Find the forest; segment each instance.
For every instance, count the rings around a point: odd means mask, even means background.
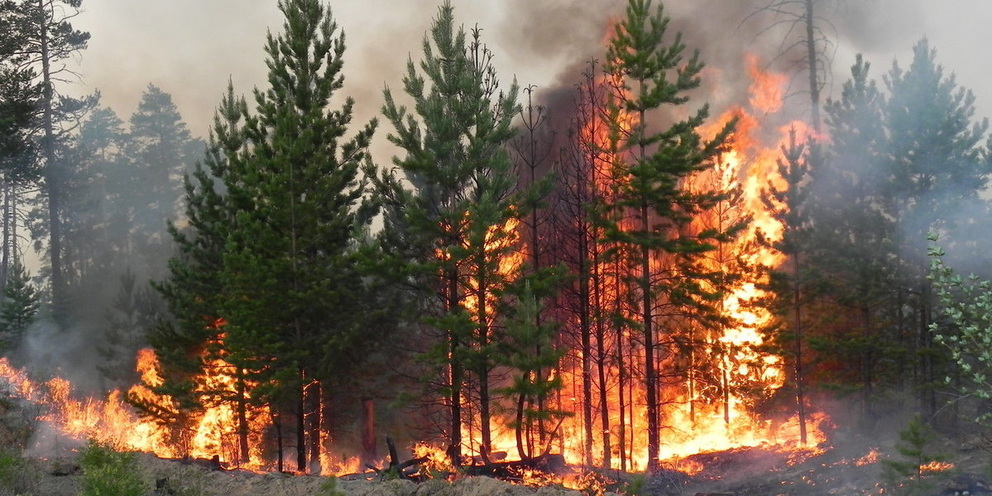
[[[78,369],[70,396],[108,399],[129,413],[142,440],[128,441],[120,428],[97,422],[80,435],[170,457],[213,456],[234,467],[331,474],[383,460],[383,437],[439,454],[455,467],[562,454],[567,463],[632,472],[664,470],[693,453],[766,443],[798,450],[826,445],[835,430],[868,437],[882,428],[986,433],[992,393],[992,289],[988,182],[992,173],[992,137],[970,90],[959,85],[925,37],[884,71],[859,54],[831,93],[824,70],[834,45],[822,13],[833,0],[760,1],[750,16],[792,26],[779,54],[796,60],[794,72],[777,72],[757,55],[741,55],[740,67],[710,70],[706,46],[693,46],[659,0],[632,0],[607,27],[599,56],[582,61],[569,84],[543,91],[498,71],[483,28],[461,19],[448,1],[422,14],[433,22],[410,56],[400,85],[383,89],[377,118],[356,123],[355,100],[344,94],[345,30],[323,0],[279,0],[282,17],[262,40],[268,77],[262,87],[222,87],[207,137],[194,137],[167,89],[148,84],[134,113],[125,119],[101,103],[101,95],[71,96],[78,77],[65,62],[85,52],[91,34],[72,27],[83,0],[2,0],[0,14],[0,371],[7,381],[45,381]],[[709,106],[727,71],[748,76],[733,103]],[[387,141],[391,156],[379,156],[373,140]]]

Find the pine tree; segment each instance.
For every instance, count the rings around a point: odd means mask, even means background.
[[[20,262],[13,264],[9,280],[5,286],[3,302],[0,306],[0,353],[6,353],[18,346],[21,338],[28,328],[34,321],[40,307],[40,299],[38,291],[31,282],[30,275]]]
[[[361,128],[355,136],[341,142],[352,119],[354,101],[348,97],[338,110],[328,110],[332,98],[343,85],[342,67],[345,45],[328,8],[318,0],[283,0],[278,5],[286,18],[281,35],[268,35],[266,49],[270,88],[255,90],[256,114],[246,118],[243,129],[248,151],[228,164],[227,201],[238,210],[224,246],[222,279],[226,295],[221,309],[228,323],[226,343],[232,364],[250,371],[257,382],[266,386],[257,391],[278,413],[294,419],[298,470],[308,470],[307,447],[319,439],[320,431],[308,432],[307,418],[320,413],[320,370],[341,370],[348,365],[348,353],[358,331],[359,303],[354,288],[362,284],[354,264],[355,238],[363,227],[365,210],[359,208],[365,187],[358,179],[359,164],[366,160],[369,143],[376,125],[375,120]]]
[[[902,297],[912,308],[911,325],[916,325],[917,383],[919,387],[921,415],[924,421],[930,422],[938,409],[935,385],[938,378],[939,358],[934,352],[933,334],[929,327],[932,317],[933,296],[927,279],[926,238],[930,230],[941,232],[950,241],[955,243],[963,241],[975,219],[963,214],[980,211],[970,206],[983,202],[977,197],[987,186],[992,168],[992,162],[986,159],[983,144],[988,128],[988,120],[974,122],[975,98],[971,92],[958,86],[953,75],[945,76],[943,69],[936,61],[936,52],[925,38],[914,46],[914,58],[906,71],[896,62],[884,79],[890,94],[883,109],[889,139],[887,151],[890,158],[882,171],[887,179],[881,194],[884,214],[898,223],[895,239],[908,283],[903,286],[915,288]]]
[[[693,194],[682,189],[684,178],[713,165],[733,124],[729,124],[712,140],[703,140],[697,131],[708,115],[708,105],[688,117],[658,131],[648,119],[649,111],[682,105],[689,100],[686,92],[699,86],[703,65],[696,52],[686,61],[681,34],[667,42],[666,36],[669,20],[663,13],[663,7],[652,9],[650,0],[631,0],[608,48],[606,72],[619,78],[620,90],[613,105],[636,116],[636,122],[626,138],[624,150],[633,156],[632,163],[622,165],[612,225],[607,226],[607,237],[622,246],[632,294],[636,299],[634,320],[642,337],[644,350],[643,369],[647,400],[648,469],[657,469],[661,429],[659,369],[659,307],[683,308],[707,297],[687,261],[712,248],[707,239],[713,232],[692,236],[681,235],[694,214],[709,207],[717,197],[711,194]]]
[[[166,234],[166,221],[176,220],[182,191],[181,179],[193,162],[194,154],[201,153],[203,143],[192,138],[170,95],[153,85],[149,85],[129,121],[129,130],[124,151],[124,169],[118,170],[110,178],[116,210],[124,214],[121,220],[128,229],[126,251],[122,254],[143,278],[160,278],[171,249]]]
[[[414,101],[415,115],[396,103],[389,88],[385,93],[384,115],[395,127],[389,139],[407,154],[393,160],[413,188],[411,192],[402,187],[394,171],[382,174],[377,180],[377,188],[386,205],[391,232],[402,233],[415,257],[405,270],[427,299],[425,308],[432,309],[424,322],[439,333],[437,343],[427,355],[441,376],[436,392],[443,392],[446,403],[448,453],[454,462],[460,461],[462,445],[463,401],[470,380],[477,394],[483,458],[491,447],[491,407],[493,387],[489,381],[497,359],[497,314],[494,307],[512,274],[500,273],[500,262],[518,247],[514,227],[522,212],[513,192],[512,166],[505,147],[514,134],[510,123],[518,111],[516,83],[506,91],[500,90],[490,52],[481,44],[479,28],[474,29],[470,41],[462,28],[455,29],[452,6],[447,2],[441,6],[424,44],[424,57],[419,67],[409,60],[403,88]]]
[[[826,101],[826,125],[832,141],[811,185],[812,221],[816,226],[811,240],[816,252],[807,257],[821,293],[818,297],[821,312],[832,314],[832,318],[818,319],[824,329],[810,336],[810,343],[823,367],[831,370],[830,386],[860,392],[864,427],[871,430],[878,417],[874,410],[876,385],[894,384],[908,375],[908,370],[899,370],[900,357],[907,351],[906,340],[895,317],[899,303],[895,289],[902,285],[895,242],[896,223],[881,210],[883,188],[885,184],[884,159],[888,144],[882,111],[886,99],[869,74],[870,64],[859,55],[851,69],[851,78],[843,84],[840,99]]]
[[[0,3],[0,22],[3,26],[0,35],[0,171],[2,175],[0,189],[3,199],[0,215],[2,219],[2,241],[0,264],[0,291],[6,282],[17,251],[18,238],[16,234],[18,225],[17,210],[21,193],[27,185],[38,178],[38,165],[36,160],[37,144],[32,138],[32,132],[38,123],[37,111],[41,96],[41,88],[34,83],[37,75],[29,63],[28,47],[30,39],[28,23],[22,5],[9,1]]]
[[[224,320],[221,308],[226,294],[222,279],[224,250],[237,207],[228,203],[224,183],[229,180],[230,161],[239,160],[245,144],[242,128],[247,111],[247,101],[235,95],[233,86],[230,82],[215,115],[205,156],[202,161],[196,163],[192,172],[184,175],[184,212],[182,224],[168,222],[168,231],[179,252],[168,261],[168,278],[152,283],[167,305],[169,318],[161,320],[149,330],[149,341],[160,361],[163,384],[153,387],[153,394],[172,397],[172,404],[163,406],[130,399],[143,411],[155,417],[172,431],[180,444],[188,435],[188,429],[209,401],[217,403],[229,401],[237,415],[238,445],[238,462],[248,462],[248,431],[247,402],[243,394],[228,398],[205,398],[200,392],[207,365],[225,351],[214,344],[221,341]],[[238,375],[236,389],[245,390],[244,378]]]
[[[160,313],[158,296],[147,285],[139,283],[134,272],[127,268],[120,278],[120,286],[117,294],[109,307],[105,309],[106,326],[103,335],[104,341],[96,347],[102,361],[97,368],[112,385],[104,389],[110,390],[119,387],[124,387],[137,383],[138,377],[135,372],[135,356],[139,349],[147,346],[147,333],[153,326]]]
[[[779,188],[772,184],[764,196],[765,205],[783,227],[781,239],[774,243],[775,248],[787,258],[785,265],[773,273],[771,284],[776,293],[775,309],[781,320],[776,324],[780,327],[775,334],[782,354],[791,360],[790,384],[795,395],[795,403],[800,431],[800,443],[807,444],[807,401],[806,392],[807,372],[804,367],[807,361],[803,356],[807,346],[805,309],[810,285],[806,259],[810,253],[810,182],[811,173],[818,151],[817,144],[798,142],[796,129],[791,129],[788,144],[781,147],[782,158],[778,162],[778,174],[784,179],[785,187]]]
[[[67,307],[66,280],[63,264],[64,253],[62,220],[65,215],[63,184],[66,178],[68,165],[58,152],[66,135],[62,129],[63,124],[77,119],[79,115],[95,104],[95,97],[74,98],[61,94],[56,86],[68,73],[67,66],[59,63],[87,48],[90,34],[73,28],[71,20],[79,11],[82,0],[20,0],[15,23],[27,41],[21,54],[29,65],[36,69],[35,85],[40,93],[38,112],[40,128],[37,138],[41,157],[44,195],[48,203],[47,229],[49,237],[48,249],[53,309],[56,322],[64,325]]]
[[[515,405],[511,410],[513,417],[510,425],[514,427],[518,454],[522,460],[537,455],[542,447],[538,442],[543,441],[545,433],[540,426],[547,422],[551,423],[567,416],[567,412],[549,407],[548,402],[563,386],[560,375],[541,373],[554,369],[565,352],[554,343],[557,332],[557,323],[539,319],[542,303],[539,293],[532,286],[532,279],[523,280],[522,286],[514,291],[518,295],[509,306],[504,305],[505,317],[505,350],[500,355],[499,363],[511,369],[510,384],[498,391],[514,399]]]

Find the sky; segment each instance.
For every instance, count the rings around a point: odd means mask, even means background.
[[[150,83],[170,93],[194,135],[203,137],[229,78],[237,93],[250,94],[252,88],[265,85],[264,42],[267,30],[279,32],[283,21],[275,0],[83,0],[83,11],[74,21],[75,27],[91,32],[90,46],[79,56],[80,92],[101,91],[103,105],[112,108],[126,121]],[[910,63],[912,45],[925,36],[937,50],[937,59],[958,82],[976,94],[979,117],[992,115],[992,64],[988,26],[992,25],[992,0],[819,0],[833,27],[828,33],[837,40],[827,94],[837,94],[856,53],[864,53],[873,66],[872,74],[879,80],[897,58],[904,68]],[[588,59],[602,56],[602,45],[612,18],[616,19],[626,2],[620,0],[452,0],[457,23],[482,28],[483,39],[495,54],[495,64],[505,85],[515,78],[521,86],[536,85],[539,91],[571,86]],[[334,16],[347,39],[344,94],[356,99],[356,123],[378,115],[384,86],[398,89],[409,56],[419,61],[422,40],[441,0],[331,0]],[[771,63],[779,47],[776,31],[759,33],[776,20],[767,16],[745,17],[770,0],[669,0],[664,3],[675,29],[685,32],[690,49],[699,49],[703,60],[728,82],[736,78],[744,51],[752,51]]]

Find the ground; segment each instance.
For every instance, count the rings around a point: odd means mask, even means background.
[[[796,455],[763,448],[746,448],[694,456],[685,460],[686,464],[701,463],[704,469],[694,476],[663,470],[650,477],[615,473],[601,474],[596,478],[601,481],[611,480],[620,482],[609,487],[592,485],[584,492],[569,490],[556,485],[533,488],[485,477],[456,477],[453,482],[435,480],[419,483],[402,480],[335,480],[331,489],[328,477],[212,470],[205,464],[160,459],[148,454],[138,454],[139,465],[150,494],[188,496],[331,496],[489,496],[566,496],[586,494],[600,494],[604,491],[626,489],[632,494],[666,496],[878,495],[894,493],[882,490],[883,466],[879,460],[890,455],[869,446],[855,448],[831,448],[815,454]],[[990,495],[984,473],[988,463],[988,453],[968,444],[959,444],[956,449],[950,443],[941,448],[949,449],[948,460],[955,468],[930,475],[931,488],[914,494],[951,495],[955,494]],[[38,475],[30,490],[33,496],[77,496],[80,492],[82,476],[72,456],[53,460],[30,460],[30,471]],[[7,494],[0,487],[0,495]]]

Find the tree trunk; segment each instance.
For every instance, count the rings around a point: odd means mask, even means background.
[[[236,403],[236,411],[238,426],[238,431],[239,453],[238,460],[241,465],[247,464],[250,458],[249,445],[249,428],[247,416],[247,395],[243,369],[237,368],[236,391],[237,396]]]
[[[450,389],[449,399],[450,421],[449,444],[446,451],[451,462],[455,465],[460,465],[462,456],[461,449],[461,387],[463,380],[463,371],[456,355],[460,354],[461,343],[456,331],[448,329],[449,353],[448,357]],[[457,291],[458,287],[457,274],[456,270],[449,270],[446,276],[447,282],[447,311],[452,312],[458,305]]]
[[[806,10],[805,19],[807,55],[811,104],[811,116],[812,126],[815,133],[819,135],[820,129],[820,91],[818,79],[818,69],[815,36],[815,27],[814,6],[815,0],[805,0],[805,6]]]
[[[645,380],[648,424],[648,464],[646,469],[650,472],[658,469],[658,455],[660,451],[660,420],[656,373],[655,368],[653,315],[652,308],[652,293],[650,263],[651,251],[646,247],[642,247],[640,256],[641,300],[641,318],[643,327],[645,376]],[[641,227],[646,233],[649,229],[648,210],[647,205],[642,205],[640,209]]]
[[[272,413],[272,420],[276,435],[277,457],[277,471],[281,473],[284,472],[284,455],[283,451],[284,447],[284,442],[283,429],[280,412],[276,407]]]
[[[581,337],[581,354],[583,410],[584,448],[585,466],[593,466],[592,452],[593,448],[592,393],[591,375],[591,349],[590,300],[591,296],[589,281],[590,274],[586,274],[586,233],[579,233],[579,290],[578,301],[580,306],[579,311],[579,321]]]
[[[306,473],[307,469],[306,421],[306,403],[305,399],[306,383],[307,378],[304,370],[300,368],[297,375],[298,384],[296,397],[296,440],[297,462],[297,471],[300,473]]]
[[[4,199],[3,208],[3,233],[2,262],[0,262],[0,301],[3,301],[3,297],[7,282],[9,271],[11,264],[11,251],[10,247],[12,239],[13,220],[12,209],[12,196],[14,188],[9,181],[4,181],[3,188]]]
[[[800,266],[800,257],[798,253],[795,253],[793,259],[794,267],[793,298],[794,325],[796,336],[796,344],[795,353],[796,357],[795,364],[796,389],[797,393],[797,410],[800,432],[800,441],[802,445],[807,445],[807,421],[806,414],[804,377],[802,351],[803,334],[802,332],[801,309]]]
[[[309,454],[309,464],[310,468],[309,473],[313,474],[320,475],[322,467],[320,458],[321,452],[321,441],[324,434],[322,412],[323,389],[320,381],[314,380],[306,389],[310,392],[306,395],[309,400],[310,409],[309,413],[310,417]]]
[[[489,357],[484,355],[480,360],[480,364],[477,372],[479,388],[481,445],[479,450],[484,462],[488,464],[492,446],[491,417],[491,397],[489,385],[489,376],[490,370]],[[480,353],[486,354],[489,343],[489,318],[486,298],[487,296],[488,284],[486,270],[483,266],[477,275],[478,293],[478,311],[477,315],[480,335],[479,339]],[[484,266],[488,261],[489,255],[483,252],[482,257]],[[485,250],[485,245],[480,249]]]
[[[48,24],[43,20],[39,24],[39,38],[41,54],[43,85],[42,110],[42,124],[44,132],[42,143],[42,149],[45,159],[44,177],[46,190],[48,197],[49,231],[50,237],[49,246],[53,316],[57,324],[64,325],[66,307],[64,281],[61,256],[62,252],[61,205],[60,174],[58,168],[56,152],[56,139],[54,127],[54,95],[48,37]],[[45,13],[45,0],[38,0],[39,13]]]
[[[366,397],[361,399],[362,407],[361,437],[362,451],[361,462],[363,467],[375,462],[377,457],[376,443],[375,424],[374,401],[370,398]]]

